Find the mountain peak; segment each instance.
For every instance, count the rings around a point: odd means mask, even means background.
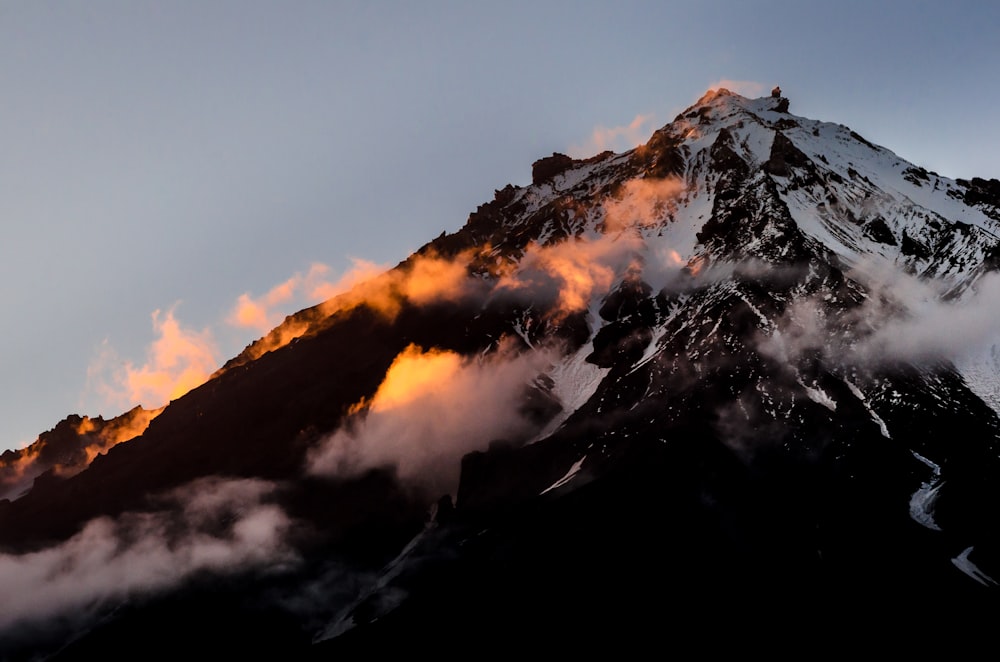
[[[710,91],[636,149],[578,160],[556,152],[533,163],[531,185],[499,188],[458,231],[435,238],[395,268],[311,309],[296,313],[198,388],[154,412],[137,410],[120,425],[72,417],[21,456],[7,455],[12,500],[0,500],[0,547],[21,553],[3,558],[29,580],[0,593],[0,658],[5,626],[52,618],[79,655],[130,637],[181,644],[176,635],[210,622],[215,643],[252,655],[254,643],[228,634],[252,632],[314,660],[421,633],[455,649],[448,632],[475,632],[482,640],[539,633],[559,642],[586,630],[620,643],[645,618],[652,625],[638,633],[662,644],[663,622],[689,625],[647,596],[669,595],[674,606],[766,596],[815,622],[873,595],[946,618],[956,603],[979,604],[1000,579],[1000,417],[1000,361],[994,345],[971,371],[957,360],[953,339],[998,332],[992,311],[1000,288],[1000,181],[951,181],[913,165],[838,124],[791,115],[781,91],[751,99],[721,88]],[[694,624],[727,628],[724,612],[689,609]],[[30,484],[23,469],[72,465],[73,473],[56,469]],[[98,588],[86,572],[127,567]],[[60,620],[85,606],[101,622]],[[104,453],[84,468],[74,459],[93,447]],[[161,593],[146,600],[131,597],[150,585]],[[758,609],[764,627],[785,620]],[[77,455],[36,462],[66,447]],[[22,598],[50,595],[44,609]]]
[[[784,114],[788,112],[789,100],[781,94],[780,88],[775,87],[771,95],[754,98],[744,96],[721,87],[710,89],[691,106],[681,113],[675,120],[699,118],[703,122],[724,120],[742,113],[749,113],[758,116],[771,113]]]

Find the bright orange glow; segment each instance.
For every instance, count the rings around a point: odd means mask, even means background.
[[[308,468],[309,473],[329,476],[350,475],[375,467],[393,466],[404,482],[430,488],[432,493],[452,492],[457,487],[461,457],[472,450],[485,448],[490,441],[498,439],[519,440],[535,429],[520,411],[526,386],[541,372],[551,366],[551,356],[545,351],[517,353],[504,341],[499,349],[487,356],[465,357],[449,350],[433,349],[425,351],[414,345],[408,346],[394,360],[373,397],[354,406],[351,413],[361,415],[329,437],[310,454]]]
[[[463,361],[461,356],[453,352],[434,349],[424,352],[415,345],[410,345],[395,358],[378,390],[371,407],[372,411],[383,412],[398,408],[412,403],[419,398],[435,397],[448,384],[454,381],[455,376],[462,367]]]
[[[398,313],[404,301],[419,305],[425,305],[440,301],[458,301],[470,294],[472,282],[469,277],[468,266],[471,260],[481,249],[471,249],[461,253],[454,258],[444,258],[433,252],[413,256],[401,266],[357,283],[349,290],[322,303],[320,307],[323,315],[330,315],[338,311],[364,305],[376,310],[391,320]],[[352,281],[357,281],[378,269],[370,263],[356,263],[358,268],[350,274]]]
[[[298,299],[300,308],[314,304],[317,298],[326,298],[346,289],[343,284],[357,281],[357,266],[337,283],[329,283],[326,277],[330,267],[320,263],[313,263],[306,274],[297,273],[285,281],[275,286],[262,296],[255,298],[248,293],[241,294],[227,320],[230,324],[237,327],[251,328],[263,333],[268,331],[280,324],[285,315],[294,311],[288,310]],[[369,272],[376,267],[365,262],[364,271]]]
[[[625,183],[619,195],[608,199],[603,206],[605,213],[605,227],[607,231],[620,231],[630,227],[646,228],[663,224],[676,209],[676,202],[685,189],[685,184],[681,179],[673,177],[658,179],[633,179]]]
[[[622,248],[629,244],[625,239],[620,243],[605,237],[594,240],[584,239],[569,240],[548,246],[529,245],[517,270],[502,275],[497,284],[497,291],[527,291],[535,295],[544,294],[547,289],[554,289],[555,305],[552,314],[556,320],[585,309],[589,306],[595,292],[605,292],[610,288],[616,272],[611,265]]]
[[[12,459],[0,459],[0,498],[9,498],[18,496],[18,493],[30,486],[32,480],[49,467],[39,466],[38,457],[44,447],[43,443],[37,441],[31,445],[16,452],[16,456]]]
[[[126,362],[124,382],[129,403],[142,403],[156,407],[180,397],[193,388],[201,385],[218,366],[217,351],[207,330],[199,333],[183,329],[174,317],[172,309],[161,319],[161,310],[156,310],[152,315],[154,329],[160,336],[150,347],[148,360],[144,365],[137,367],[130,362]]]
[[[688,262],[686,267],[691,276],[697,276],[705,265],[705,258],[701,256],[693,256]]]
[[[132,439],[144,433],[150,422],[162,412],[164,407],[156,409],[145,409],[137,407],[107,422],[94,437],[84,448],[86,455],[86,461],[71,473],[75,473],[88,465],[98,455],[118,444]],[[82,435],[93,433],[98,427],[90,417],[85,417],[77,427],[77,434]]]
[[[245,294],[228,320],[238,325],[242,310],[248,319],[266,319],[273,328],[243,352],[242,357],[252,361],[268,352],[282,347],[308,332],[313,323],[341,311],[365,305],[391,320],[398,314],[405,300],[419,306],[441,301],[458,301],[470,294],[474,285],[468,274],[468,266],[473,256],[483,249],[471,249],[451,258],[442,257],[433,252],[413,256],[399,267],[390,270],[370,262],[354,259],[354,267],[335,282],[325,281],[326,266],[316,264],[305,277],[293,277],[281,286],[294,283],[294,289],[303,292],[313,299],[325,299],[312,310],[304,310],[279,322],[276,314],[267,309],[273,299],[266,295],[256,301]],[[268,310],[266,315],[258,315],[257,309]]]
[[[147,410],[138,407],[107,422],[84,416],[72,429],[79,439],[77,443],[55,453],[49,446],[50,439],[43,435],[29,446],[18,451],[13,459],[0,459],[0,498],[16,496],[30,486],[33,480],[44,472],[51,469],[58,475],[64,477],[75,475],[87,467],[95,457],[116,445],[142,435],[151,420],[161,413],[163,409]]]
[[[324,280],[314,282],[310,281],[309,288],[307,294],[311,301],[325,301],[343,293],[366,281],[373,279],[381,273],[389,269],[389,265],[382,265],[352,257],[352,267],[335,282],[331,283]]]

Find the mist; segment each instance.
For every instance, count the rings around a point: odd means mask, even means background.
[[[135,596],[173,589],[200,571],[235,573],[255,569],[279,572],[295,565],[296,555],[284,540],[293,523],[279,507],[267,501],[276,486],[263,480],[208,477],[159,496],[156,511],[126,513],[114,518],[102,517],[89,521],[77,534],[60,544],[24,554],[0,554],[0,638],[17,636],[16,628],[38,629],[55,619],[83,624],[113,604]]]

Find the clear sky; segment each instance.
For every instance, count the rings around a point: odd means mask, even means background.
[[[70,413],[111,417],[140,402],[149,408],[165,404],[164,381],[212,371],[285,315],[317,302],[342,278],[377,265],[392,266],[438,233],[460,229],[469,213],[507,183],[530,184],[531,161],[558,151],[578,156],[632,147],[723,80],[732,90],[755,97],[780,84],[795,114],[844,124],[902,157],[948,177],[1000,177],[1000,45],[1000,3],[977,1],[740,1],[394,2],[215,0],[117,1],[0,0],[0,292],[3,338],[0,360],[0,449],[25,445]]]

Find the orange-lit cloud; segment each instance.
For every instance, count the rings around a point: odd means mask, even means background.
[[[421,305],[445,301],[458,301],[470,295],[477,286],[469,276],[468,267],[472,257],[482,249],[469,249],[452,258],[441,256],[434,252],[414,255],[403,264],[374,278],[364,281],[343,295],[328,301],[323,307],[327,313],[340,309],[366,305],[391,318],[397,314],[404,302]]]
[[[673,177],[658,179],[650,179],[640,178],[627,181],[616,196],[610,198],[604,203],[605,219],[604,224],[606,231],[618,231],[631,227],[651,227],[665,223],[676,210],[676,201],[686,188],[681,178]]]
[[[248,293],[241,294],[227,319],[232,326],[253,329],[264,334],[280,324],[286,315],[321,302],[344,292],[365,280],[372,278],[388,268],[367,261],[354,259],[352,268],[336,281],[329,280],[330,267],[321,263],[313,263],[305,274],[297,273],[285,281],[273,287],[265,294],[255,298]]]
[[[606,236],[595,239],[571,239],[555,244],[544,246],[530,244],[516,269],[501,276],[494,291],[500,294],[521,294],[534,301],[551,302],[553,316],[557,319],[588,308],[595,293],[607,292],[613,282],[618,267],[623,266],[623,252],[628,252],[634,245],[630,238],[623,238],[620,242]]]
[[[354,260],[354,267],[336,282],[328,282],[315,276],[321,272],[316,269],[311,278],[302,279],[300,289],[312,298],[315,308],[287,318],[274,326],[267,334],[250,345],[243,353],[243,357],[251,360],[285,345],[306,333],[314,322],[343,310],[365,305],[388,318],[394,318],[405,302],[417,305],[425,305],[442,301],[458,301],[481,289],[484,285],[469,277],[468,265],[473,256],[481,250],[477,248],[463,252],[453,258],[445,258],[433,252],[411,256],[403,265],[390,270],[366,261]],[[266,308],[260,303],[247,298],[244,302],[257,304],[245,314],[250,320],[254,318],[253,310]],[[242,307],[238,305],[229,320],[235,323]],[[274,322],[276,315],[271,314],[263,317]]]
[[[519,412],[522,395],[532,379],[548,365],[548,358],[541,353],[508,355],[504,350],[481,360],[474,360],[449,351],[435,349],[427,350],[411,345],[397,356],[373,398],[355,406],[354,412],[362,415],[355,424],[339,430],[322,444],[310,458],[309,471],[314,474],[332,476],[351,475],[376,467],[394,466],[401,480],[440,492],[457,488],[460,458],[469,451],[485,448],[490,441],[499,438],[511,440],[523,439],[534,428]]]
[[[762,96],[768,88],[762,83],[753,81],[722,79],[710,85],[705,89],[716,90],[723,88],[740,95],[752,98]]]
[[[204,382],[218,366],[217,351],[209,331],[197,332],[182,328],[171,310],[161,317],[161,310],[156,310],[152,315],[154,331],[160,335],[151,346],[147,362],[140,366],[136,366],[130,362],[126,363],[125,383],[131,402],[157,407],[181,396]]]
[[[108,404],[120,407],[129,407],[140,404],[148,408],[157,408],[199,386],[218,368],[218,352],[210,330],[195,331],[182,327],[175,317],[172,309],[164,313],[158,309],[151,314],[154,333],[158,336],[148,348],[146,361],[140,366],[129,360],[121,361],[115,351],[107,346],[88,369],[88,390],[96,391]]]
[[[643,243],[639,233],[622,231],[654,227],[670,222],[678,198],[684,191],[684,183],[679,178],[637,179],[629,181],[603,203],[604,219],[602,226],[604,234],[593,237],[573,237],[559,243],[545,245],[529,244],[520,263],[501,273],[494,294],[520,296],[533,302],[551,306],[550,315],[556,320],[588,308],[595,298],[607,293],[617,278],[623,276],[628,269],[642,271],[642,264],[635,257],[643,251]],[[681,259],[676,253],[672,266],[676,267]]]
[[[587,142],[582,145],[576,145],[569,148],[568,155],[574,158],[586,158],[607,150],[611,150],[617,152],[629,150],[645,142],[652,132],[652,122],[655,117],[651,114],[638,114],[629,124],[620,126],[610,127],[599,125],[593,131]]]

